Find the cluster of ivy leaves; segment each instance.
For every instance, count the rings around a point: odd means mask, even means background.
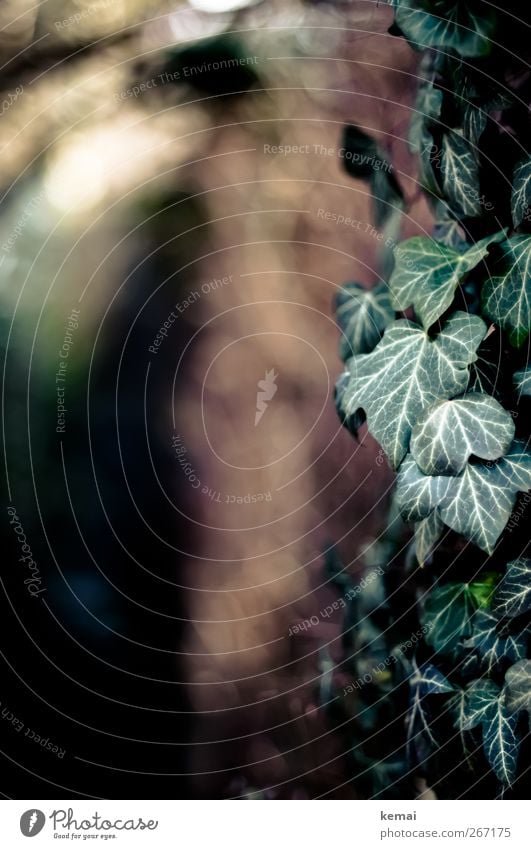
[[[436,219],[432,237],[416,236],[399,243],[393,238],[407,202],[391,167],[361,171],[352,163],[387,162],[387,155],[361,128],[346,128],[345,144],[361,156],[349,158],[351,176],[369,181],[374,195],[375,224],[386,234],[381,281],[370,291],[355,281],[344,285],[336,303],[345,370],[335,387],[339,417],[355,437],[363,423],[383,449],[397,477],[389,528],[370,555],[369,574],[377,561],[384,568],[362,593],[351,593],[344,631],[345,667],[355,683],[332,702],[339,727],[347,728],[356,781],[369,796],[415,796],[420,775],[442,796],[512,793],[526,770],[531,713],[531,661],[528,654],[531,617],[531,559],[527,550],[531,477],[529,441],[531,293],[531,156],[529,42],[529,12],[511,1],[502,10],[482,0],[393,0],[395,20],[390,32],[422,52],[409,144],[418,157],[419,179]],[[352,580],[335,558],[328,562],[329,577],[342,589]],[[409,545],[401,521],[414,529]]]

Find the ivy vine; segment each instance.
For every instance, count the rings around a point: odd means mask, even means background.
[[[364,556],[370,591],[350,592],[343,636],[344,668],[354,683],[336,691],[328,709],[347,738],[357,788],[368,796],[415,797],[427,783],[439,797],[517,795],[527,768],[529,726],[531,714],[531,660],[528,653],[531,616],[531,559],[528,555],[528,492],[531,488],[531,454],[528,447],[531,368],[528,363],[531,322],[531,172],[529,106],[531,99],[527,14],[514,1],[502,9],[478,0],[393,0],[395,21],[389,33],[406,39],[422,56],[409,142],[419,161],[418,177],[434,215],[433,237],[416,236],[398,244],[393,236],[408,202],[392,168],[350,172],[353,177],[369,181],[374,195],[375,225],[383,229],[382,281],[370,291],[354,281],[346,284],[336,298],[345,370],[337,382],[336,399],[341,422],[356,436],[363,422],[382,448],[397,478],[387,530]],[[359,128],[348,127],[344,139],[353,152],[366,154],[349,160],[387,162],[390,156]],[[344,593],[360,579],[349,575],[331,551],[327,567],[329,576]]]

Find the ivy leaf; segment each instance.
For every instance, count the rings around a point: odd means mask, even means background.
[[[492,710],[493,703],[497,702],[500,694],[500,687],[493,681],[488,679],[484,680],[478,679],[468,684],[464,691],[464,702],[462,711],[461,726],[461,730],[471,730],[487,719],[489,714]]]
[[[444,525],[437,510],[433,510],[427,518],[416,524],[415,531],[415,553],[419,564],[423,565],[431,553],[436,543],[440,537],[444,528]]]
[[[477,581],[472,583],[450,583],[435,587],[426,596],[420,618],[421,623],[427,630],[425,637],[426,643],[432,646],[436,652],[445,653],[453,653],[458,643],[472,634],[472,617],[487,592],[492,592],[492,588],[488,582]]]
[[[499,395],[500,373],[499,365],[492,360],[480,347],[476,362],[471,366],[470,373],[470,381],[467,389],[468,393],[475,392],[494,396]]]
[[[410,147],[413,152],[419,152],[425,140],[423,136],[423,131],[426,124],[435,119],[439,118],[441,112],[443,100],[443,91],[435,87],[432,79],[423,79],[419,87],[414,109],[410,123],[409,138],[409,143]]]
[[[347,364],[349,379],[342,384],[338,398],[340,414],[344,419],[356,414],[360,408],[365,411],[369,430],[386,452],[393,467],[397,468],[406,453],[413,425],[422,411],[436,400],[453,396],[463,391],[468,381],[468,365],[475,360],[475,352],[486,331],[485,325],[479,317],[456,311],[451,317],[436,338],[432,339],[417,325],[407,320],[398,320],[388,326],[381,341],[372,353],[352,357]]]
[[[493,681],[479,679],[470,683],[465,691],[465,704],[463,712],[464,722],[461,730],[469,730],[481,724],[483,736],[483,748],[487,759],[499,780],[506,786],[511,784],[515,776],[520,740],[517,734],[518,715],[511,710],[507,703],[506,694]]]
[[[481,205],[478,188],[479,184],[479,164],[477,152],[458,130],[444,135],[442,142],[442,159],[441,163],[442,183],[443,190],[453,211],[460,217],[474,217],[481,215]]]
[[[503,230],[500,233],[487,237],[461,253],[453,248],[443,245],[428,237],[416,236],[403,242],[395,252],[396,266],[389,283],[395,307],[403,310],[412,305],[424,328],[428,329],[452,303],[457,286],[467,273],[477,266],[487,254],[490,245],[504,238],[505,234]]]
[[[524,660],[520,660],[506,671],[505,676],[507,695],[507,705],[514,713],[518,713],[522,710],[526,711],[531,715],[531,660],[528,659]]]
[[[481,108],[475,104],[467,105],[464,106],[463,125],[463,134],[465,138],[472,146],[475,149],[486,127],[488,114],[487,108]]]
[[[471,393],[460,398],[437,402],[422,413],[413,429],[411,443],[411,453],[422,472],[431,475],[457,475],[462,471],[471,455],[487,460],[494,460],[504,455],[508,450],[513,440],[515,429],[513,420],[509,413],[492,397],[478,393]]]
[[[525,341],[531,328],[531,236],[518,235],[507,240],[501,245],[502,255],[494,271],[499,270],[484,284],[482,292],[482,301],[483,309],[487,316],[507,332],[511,343],[515,347],[520,347]]]
[[[493,702],[491,708],[487,711],[485,719],[482,724],[483,732],[483,748],[488,761],[500,781],[506,786],[510,786],[516,773],[520,739],[517,734],[518,716],[507,707],[503,691],[499,698]]]
[[[425,695],[442,694],[453,692],[455,689],[446,678],[433,664],[429,663],[423,664],[419,667],[415,661],[413,661],[413,674],[410,679],[410,685],[413,689],[417,689],[419,695],[422,699]]]
[[[365,423],[365,415],[362,410],[357,410],[352,414],[348,415],[343,412],[342,403],[343,396],[350,382],[350,375],[347,371],[343,371],[336,382],[335,389],[335,404],[338,415],[343,426],[357,439],[360,427]]]
[[[413,46],[418,48],[435,47],[455,51],[463,56],[470,57],[487,55],[491,48],[490,40],[494,32],[496,18],[491,8],[487,7],[478,0],[470,0],[466,3],[455,0],[440,0],[435,6],[436,12],[431,13],[434,4],[429,0],[394,0],[396,24]]]
[[[516,388],[521,395],[527,396],[531,395],[531,367],[527,366],[526,368],[517,372],[513,376],[513,381]]]
[[[407,734],[408,746],[414,745],[420,760],[424,757],[423,745],[426,740],[434,747],[439,746],[432,732],[432,726],[424,699],[429,695],[444,695],[454,691],[454,688],[437,668],[431,664],[424,664],[419,667],[413,658],[413,673],[409,680],[410,688],[410,702],[407,720]]]
[[[446,246],[452,248],[460,253],[468,249],[469,246],[466,241],[464,231],[460,222],[450,214],[447,205],[442,202],[437,202],[435,209],[436,219],[433,231],[433,237],[437,242]]]
[[[525,657],[527,646],[526,634],[522,633],[516,635],[508,634],[504,636],[498,633],[499,619],[485,610],[478,610],[474,616],[473,625],[473,632],[470,640],[465,641],[465,648],[475,648],[479,652],[482,667],[490,674],[504,660],[508,660],[514,663]]]
[[[519,558],[508,563],[506,572],[497,588],[496,594],[494,599],[495,611],[499,616],[508,617],[515,617],[527,612],[531,609],[531,559]]]
[[[397,498],[404,521],[420,522],[437,508],[442,521],[457,533],[462,535],[487,552],[491,553],[508,520],[514,505],[517,492],[531,489],[531,456],[521,441],[515,440],[507,454],[498,463],[469,463],[459,475],[454,477],[424,475],[410,454],[404,461],[397,475]]]
[[[374,167],[373,173],[371,177],[371,188],[373,197],[374,217],[376,227],[382,229],[387,221],[393,214],[398,216],[398,221],[402,209],[403,199],[403,193],[401,187],[390,166],[382,160],[385,163],[379,167]]]
[[[369,291],[357,283],[353,282],[345,284],[339,291],[336,298],[336,310],[338,323],[342,332],[340,340],[340,356],[344,361],[354,354],[371,352],[381,338],[384,330],[394,319],[395,313],[391,305],[391,300],[389,290],[386,284],[380,283]]]
[[[513,223],[516,229],[524,219],[528,221],[531,210],[531,158],[526,158],[517,164],[514,170],[511,203],[511,207]]]

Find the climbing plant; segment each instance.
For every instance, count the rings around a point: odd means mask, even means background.
[[[356,439],[363,424],[379,444],[397,477],[387,528],[365,554],[365,590],[352,592],[360,576],[349,576],[333,552],[329,553],[327,571],[348,601],[343,634],[344,662],[351,684],[336,687],[328,708],[348,743],[353,779],[362,793],[371,796],[414,797],[428,786],[440,797],[518,795],[527,768],[531,707],[531,660],[529,656],[529,628],[531,621],[531,559],[527,550],[531,480],[529,440],[531,292],[531,187],[530,124],[529,13],[513,2],[501,9],[481,0],[394,0],[394,22],[389,35],[404,38],[419,53],[418,94],[412,113],[409,144],[418,161],[418,179],[434,214],[433,236],[415,236],[400,243],[395,237],[408,201],[386,153],[359,127],[345,129],[351,176],[369,181],[374,198],[375,225],[382,233],[381,281],[371,291],[352,281],[342,288],[336,302],[345,370],[337,382],[336,399],[340,418]]]

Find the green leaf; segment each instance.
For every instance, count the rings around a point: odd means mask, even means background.
[[[500,692],[500,688],[491,680],[479,679],[470,683],[465,691],[465,701],[462,730],[469,730],[481,724],[483,736],[483,748],[487,759],[499,780],[506,786],[511,784],[515,776],[520,742],[517,732],[518,716],[508,707],[505,691]]]
[[[433,230],[433,238],[439,243],[448,247],[452,248],[460,253],[468,249],[469,246],[466,241],[464,231],[460,222],[455,218],[451,216],[447,205],[442,202],[438,202],[435,206],[435,213],[436,219]]]
[[[420,84],[418,91],[414,109],[410,123],[409,140],[410,149],[414,152],[419,152],[424,142],[423,135],[423,130],[426,123],[432,121],[440,116],[443,100],[443,93],[441,89],[435,87],[432,79],[423,79]]]
[[[504,660],[515,662],[525,657],[527,646],[527,639],[525,633],[501,635],[498,630],[499,619],[484,610],[478,610],[474,617],[473,624],[473,632],[470,640],[465,641],[465,648],[474,648],[479,652],[482,667],[490,674]]]
[[[527,396],[531,395],[531,367],[527,366],[526,368],[517,372],[513,376],[513,381],[516,388],[521,395]]]
[[[428,329],[452,303],[456,289],[467,273],[476,267],[487,254],[490,245],[504,238],[505,232],[501,232],[480,241],[462,252],[441,244],[430,238],[417,236],[403,242],[395,252],[396,266],[389,283],[394,304],[397,309],[407,309],[411,304],[424,327]]]
[[[508,709],[503,692],[498,700],[492,702],[492,706],[486,713],[485,719],[482,724],[483,732],[483,748],[488,761],[500,782],[506,786],[510,786],[514,779],[517,767],[517,761],[520,744],[520,739],[517,734],[518,716]]]
[[[482,292],[482,303],[485,314],[508,333],[512,346],[519,347],[525,342],[531,328],[531,236],[518,235],[507,240],[501,245],[502,255],[494,270],[493,276],[484,284]]]
[[[498,615],[506,617],[515,617],[527,612],[531,609],[531,559],[519,558],[508,563],[506,572],[497,588],[496,594],[494,599],[495,611]]]
[[[481,215],[481,205],[479,193],[479,168],[478,153],[466,139],[456,130],[443,136],[441,169],[443,190],[453,211],[460,217],[475,217]]]
[[[475,104],[464,104],[463,127],[463,134],[466,140],[471,144],[474,150],[477,146],[479,141],[486,127],[488,114],[488,107],[482,108]]]
[[[511,202],[511,207],[513,223],[515,228],[519,226],[523,220],[530,220],[531,206],[531,158],[526,158],[517,164],[514,171]]]
[[[499,395],[500,375],[499,365],[493,361],[495,357],[490,357],[490,353],[479,347],[477,361],[471,366],[470,373],[470,381],[467,390],[469,393],[476,392],[493,396]]]
[[[454,477],[424,475],[410,454],[404,461],[397,475],[397,498],[403,518],[407,521],[418,522],[425,518],[434,510],[438,510],[440,519],[457,533],[462,535],[487,552],[491,553],[508,520],[514,505],[517,492],[531,489],[531,457],[522,442],[515,440],[506,456],[496,463],[469,463],[459,475]]]
[[[337,295],[336,300],[336,308],[337,320],[342,332],[340,340],[340,356],[344,361],[354,354],[371,352],[381,338],[384,330],[395,319],[395,312],[391,305],[391,299],[388,287],[385,283],[380,283],[370,290],[363,288],[359,283],[352,282],[344,285]]]
[[[414,658],[412,662],[413,673],[409,680],[410,688],[410,702],[407,720],[407,738],[409,746],[414,745],[418,753],[426,741],[430,747],[437,747],[438,743],[433,734],[432,725],[424,698],[429,695],[445,695],[454,691],[454,687],[450,683],[436,667],[429,663],[418,666]]]
[[[468,57],[481,56],[488,54],[491,48],[490,40],[494,32],[496,20],[493,10],[478,0],[471,0],[465,3],[460,0],[438,0],[437,4],[429,0],[395,0],[395,22],[411,44],[416,48],[434,47],[456,51],[460,55]]]
[[[531,660],[521,660],[512,666],[506,671],[505,676],[507,696],[507,707],[515,713],[519,713],[522,709],[526,711],[531,715]]]
[[[434,587],[426,596],[420,618],[421,624],[428,629],[425,638],[426,643],[432,646],[436,652],[445,653],[453,653],[459,642],[472,635],[472,617],[478,607],[478,595],[484,594],[486,589],[481,581],[470,583],[450,583]]]
[[[373,197],[374,219],[376,227],[381,230],[389,219],[394,215],[399,220],[403,206],[403,194],[399,183],[391,169],[391,165],[386,168],[374,168],[371,178],[371,188]]]
[[[416,524],[415,529],[415,553],[419,564],[423,565],[431,553],[436,543],[440,537],[444,528],[444,525],[436,509],[429,514],[427,518]]]
[[[340,414],[344,419],[354,415],[362,408],[366,414],[369,431],[380,442],[394,468],[398,467],[407,451],[412,427],[423,410],[440,398],[448,398],[461,393],[468,383],[468,365],[475,360],[475,352],[486,331],[484,323],[478,317],[457,311],[451,317],[436,338],[432,339],[417,325],[407,320],[396,321],[387,327],[383,338],[372,353],[353,357],[347,362],[348,378],[342,382],[337,399]]]
[[[497,702],[500,694],[500,689],[498,685],[491,680],[485,680],[477,679],[466,686],[464,693],[464,702],[461,721],[461,730],[471,730],[476,727],[488,718],[489,713],[492,712],[493,703]]]
[[[478,393],[471,393],[460,398],[437,402],[422,413],[413,429],[411,443],[411,453],[422,472],[431,475],[457,475],[462,471],[471,455],[487,460],[496,460],[507,452],[513,440],[515,429],[513,420],[509,413],[492,397]]]

